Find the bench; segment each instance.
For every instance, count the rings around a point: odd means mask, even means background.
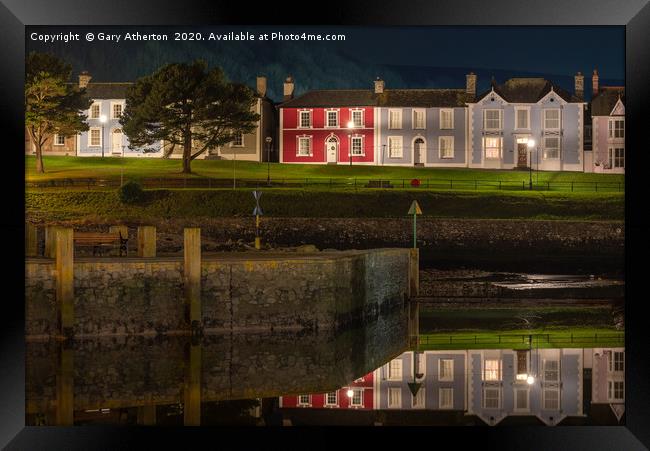
[[[368,188],[390,188],[394,187],[391,184],[390,180],[369,180],[367,185],[365,186]]]
[[[95,255],[99,252],[101,256],[101,250],[107,247],[119,249],[119,255],[128,256],[128,238],[123,238],[121,232],[114,233],[82,232],[74,231],[74,245],[81,246],[93,247],[93,255]]]

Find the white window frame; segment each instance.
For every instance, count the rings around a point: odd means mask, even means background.
[[[439,129],[442,130],[453,130],[454,128],[454,110],[450,108],[444,108],[439,110]],[[448,113],[450,118],[450,122],[449,126],[445,127],[443,127],[443,113]]]
[[[439,159],[452,159],[456,156],[455,155],[454,136],[439,136],[438,148],[439,150]],[[450,148],[451,154],[452,155],[448,156],[443,155],[442,148],[442,142],[445,141],[449,141],[450,143]]]
[[[500,387],[494,386],[483,386],[482,407],[485,409],[500,409],[502,404],[502,391]],[[488,391],[496,391],[497,395],[497,406],[487,406],[487,395]]]
[[[392,360],[388,363],[387,370],[387,380],[394,381],[401,381],[403,377],[403,363],[401,359],[397,358]],[[398,369],[393,370],[394,367],[397,367]],[[395,372],[398,375],[394,375]]]
[[[325,128],[339,128],[340,126],[340,114],[339,109],[335,109],[331,108],[329,109],[325,109]],[[333,112],[336,116],[335,124],[330,126],[329,121],[329,114]]]
[[[608,371],[611,372],[624,372],[625,368],[625,355],[624,351],[611,351],[610,353],[610,357],[608,360]],[[617,354],[621,356],[621,360],[622,368],[620,369],[616,369],[616,358]]]
[[[416,395],[417,396],[411,396],[411,407],[414,409],[424,409],[426,405],[426,390],[424,385],[422,385],[419,389]],[[419,404],[416,403],[416,399],[422,402]]]
[[[364,135],[359,134],[355,134],[350,136],[350,139],[348,152],[348,156],[351,156],[349,155],[360,157],[365,156],[365,152],[364,143],[365,142]],[[360,140],[360,153],[353,153],[353,144],[355,140]]]
[[[515,109],[515,127],[513,127],[517,130],[530,130],[531,128],[530,115],[530,107],[527,107],[517,106],[513,109]],[[526,113],[526,127],[522,127],[520,123],[519,122],[519,111],[525,111]]]
[[[622,144],[618,146],[612,146],[608,147],[608,161],[610,169],[614,169],[619,168],[624,169],[625,167],[625,148]],[[623,164],[624,165],[620,166],[615,165],[616,161],[616,150],[622,150],[623,154]]]
[[[401,387],[388,387],[387,404],[387,408],[398,408],[398,409],[402,407],[402,401],[401,397],[402,391]]]
[[[454,360],[452,359],[442,359],[442,358],[438,360],[438,377],[439,381],[444,382],[453,382],[454,380]],[[450,375],[448,375],[442,378],[442,374],[443,362],[449,362],[451,363],[450,368]]]
[[[524,388],[520,386],[515,386],[513,394],[513,411],[518,412],[528,412],[530,409],[530,391],[528,388]],[[522,394],[520,393],[524,393],[526,403],[525,407],[519,407],[517,402],[518,400],[518,394]]]
[[[412,129],[415,129],[422,130],[426,129],[426,109],[422,108],[416,108],[412,109]],[[417,119],[417,114],[422,114],[422,122],[421,126],[418,126]]]
[[[501,160],[503,153],[503,137],[487,136],[483,136],[483,153],[484,159],[489,160]],[[487,144],[487,139],[494,139],[499,143],[498,148],[498,156],[494,157],[488,156],[487,149],[488,149]],[[491,147],[489,148],[493,149],[496,147]]]
[[[309,136],[304,135],[300,136],[297,136],[296,139],[296,156],[299,157],[309,157],[313,156],[313,149],[312,136]],[[303,154],[302,155],[300,146],[301,140],[305,140],[303,139],[307,139],[309,143],[309,153],[307,154]]]
[[[623,140],[625,137],[625,117],[613,117],[608,119],[608,137],[611,139],[619,139]],[[622,125],[621,132],[621,136],[616,136],[616,123],[621,121]]]
[[[494,358],[487,358],[483,360],[483,381],[502,381],[502,359]],[[490,369],[490,374],[496,370],[496,378],[491,378],[493,377],[488,378],[488,362],[497,362],[497,369]]]
[[[308,395],[298,395],[297,401],[297,405],[300,406],[311,406],[312,402],[312,398],[310,394]],[[302,399],[303,396],[307,396],[308,401],[305,404],[302,400]]]
[[[241,140],[241,144],[235,144],[235,142],[234,140],[230,142],[230,147],[245,147],[244,136],[243,132],[242,134],[239,135]]]
[[[544,382],[559,383],[560,381],[560,363],[559,359],[543,359],[543,364],[542,368],[543,368],[542,374]],[[555,379],[551,379],[547,378],[547,372],[552,372],[556,374]],[[552,363],[556,363],[556,370],[547,369],[547,366]]]
[[[56,146],[65,146],[65,136],[55,133],[53,137],[53,145]],[[58,142],[60,138],[63,138],[63,142],[62,143]]]
[[[389,109],[388,112],[388,129],[393,130],[398,130],[402,129],[402,110],[400,109]],[[391,117],[393,113],[397,113],[398,121],[397,119],[398,124],[394,127],[392,122]]]
[[[299,109],[298,112],[298,119],[297,128],[300,129],[309,129],[313,128],[313,110],[309,109]],[[309,115],[309,125],[307,126],[303,126],[302,123],[302,119],[303,113],[305,113]]]
[[[400,159],[404,157],[403,138],[402,136],[387,136],[388,157],[392,159]],[[394,141],[396,145],[395,150],[399,150],[399,155],[393,155],[391,152],[391,145]]]
[[[120,119],[124,111],[125,105],[124,107],[124,102],[111,102],[110,105],[110,118],[113,119]],[[115,116],[114,107],[118,104],[121,108],[120,112],[120,116]]]
[[[559,135],[555,135],[551,136],[543,136],[543,153],[542,158],[545,160],[556,160],[560,159],[561,153],[561,140]],[[547,141],[552,139],[556,139],[558,144],[557,147],[557,152],[556,156],[550,157],[548,155],[547,150],[552,148],[547,145]]]
[[[438,391],[438,408],[442,410],[453,409],[454,403],[454,389],[451,387],[441,387]],[[448,404],[443,404],[443,392],[450,393],[449,402]]]
[[[335,392],[329,392],[324,394],[325,401],[324,405],[327,406],[334,407],[339,405],[338,395],[338,391],[333,391]],[[334,394],[334,401],[333,403],[329,402],[329,396],[330,394]]]
[[[362,108],[351,108],[349,111],[350,116],[350,120],[354,123],[354,128],[365,128],[365,110]],[[361,117],[359,118],[361,119],[359,124],[356,123],[354,119],[354,113],[360,113]]]
[[[542,410],[560,410],[561,405],[560,392],[559,387],[544,387],[542,391]],[[547,394],[551,394],[549,393],[553,393],[557,395],[557,405],[554,407],[547,407],[547,403],[548,399]]]
[[[99,119],[101,116],[101,110],[102,105],[101,101],[93,101],[89,109],[88,119]],[[96,105],[98,108],[98,112],[97,116],[93,116],[93,109]]]
[[[422,374],[423,379],[426,375],[426,356],[423,352],[419,352],[417,360],[418,366],[416,369],[418,374]],[[416,355],[414,352],[414,356]]]
[[[495,131],[502,130],[503,128],[503,110],[501,109],[484,109],[483,112],[483,129],[486,130],[491,130]],[[487,126],[488,122],[487,113],[490,112],[494,112],[494,111],[498,112],[498,121],[499,123],[497,128],[489,127]]]
[[[352,407],[363,407],[364,405],[364,388],[360,387],[354,387],[353,389],[352,387],[353,395],[350,399],[350,403],[349,406]],[[359,394],[359,403],[355,403],[354,401],[357,394]]]
[[[102,147],[103,141],[102,131],[102,127],[90,127],[88,131],[88,147]],[[99,144],[92,144],[92,132],[96,130],[99,134]]]
[[[624,380],[608,380],[608,390],[607,394],[609,402],[623,402],[625,399],[625,385]],[[616,397],[616,384],[621,384],[622,396],[620,397]]]
[[[546,108],[542,110],[542,129],[546,131],[557,131],[561,129],[562,124],[562,120],[561,109],[557,108]],[[557,111],[558,115],[557,120],[557,127],[547,127],[547,113],[553,111]]]

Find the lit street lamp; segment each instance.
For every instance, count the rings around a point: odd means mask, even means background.
[[[527,144],[527,145],[529,152],[529,190],[533,190],[532,179],[532,150],[535,145],[535,141],[532,139],[528,139]]]
[[[265,138],[265,141],[267,145],[267,185],[271,186],[270,185],[270,150],[272,139],[270,136]]]
[[[347,125],[348,129],[350,130],[349,151],[349,163],[351,167],[352,165],[353,145],[352,141],[353,139],[354,122],[353,121],[349,121]]]
[[[102,159],[104,156],[104,125],[107,121],[107,116],[105,115],[101,115],[99,119],[100,119],[100,123],[102,124],[101,129],[101,133],[102,133],[101,137],[102,147]]]

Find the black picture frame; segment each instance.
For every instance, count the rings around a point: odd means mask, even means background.
[[[650,445],[650,382],[645,332],[646,328],[641,286],[645,273],[643,249],[647,249],[648,222],[644,207],[647,197],[647,185],[643,175],[649,153],[641,144],[649,108],[650,68],[650,6],[647,0],[616,2],[605,0],[484,1],[479,0],[401,1],[397,4],[389,1],[339,2],[318,14],[304,3],[288,1],[266,3],[226,2],[113,0],[107,3],[94,0],[3,0],[0,4],[0,77],[0,114],[4,138],[3,211],[0,222],[5,245],[3,272],[4,292],[1,317],[0,366],[0,445],[12,449],[115,449],[136,447],[137,441],[152,449],[156,443],[182,446],[195,439],[209,439],[214,445],[227,443],[224,437],[235,438],[248,449],[248,439],[261,439],[271,448],[314,446],[293,436],[305,434],[305,430],[253,431],[202,429],[163,429],[116,427],[25,427],[23,262],[24,258],[24,199],[21,195],[24,185],[23,126],[23,87],[26,25],[157,25],[268,24],[385,26],[458,25],[616,25],[626,27],[626,126],[629,151],[626,166],[626,312],[626,426],[535,428],[531,427],[416,430],[401,430],[405,443],[430,442],[451,439],[455,443],[474,441],[484,448],[517,449],[647,449]],[[358,434],[346,434],[346,444],[366,447],[368,438],[382,442],[390,431],[376,429]]]

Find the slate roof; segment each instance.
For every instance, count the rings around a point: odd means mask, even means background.
[[[591,116],[609,116],[611,112],[614,108],[619,98],[619,96],[625,106],[625,92],[623,87],[604,87],[600,89],[598,94],[591,100]]]
[[[466,93],[464,89],[385,89],[383,93],[377,95],[372,89],[360,90],[316,90],[307,92],[293,99],[286,101],[278,106],[283,108],[306,107],[368,106],[389,107],[462,107],[471,100],[472,96]]]
[[[583,102],[579,98],[549,81],[543,78],[529,78],[517,77],[508,80],[502,84],[493,83],[491,89],[482,93],[476,97],[476,101],[480,101],[494,89],[495,92],[509,103],[536,103],[550,92],[551,88],[560,97],[567,102]]]
[[[90,99],[125,99],[127,89],[135,83],[130,82],[90,82],[87,86],[86,90],[87,94]],[[78,87],[78,83],[69,83],[69,85],[73,85],[74,87]]]

